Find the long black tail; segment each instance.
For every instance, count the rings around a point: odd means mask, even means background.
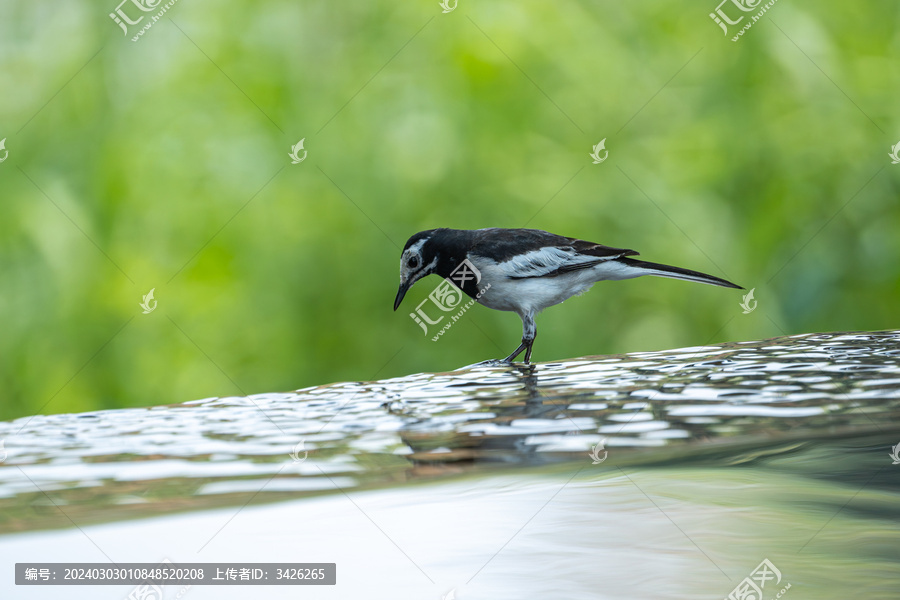
[[[725,287],[740,289],[746,289],[740,286],[721,278],[688,269],[624,257],[619,257],[616,261],[644,271],[642,274],[685,280]]]

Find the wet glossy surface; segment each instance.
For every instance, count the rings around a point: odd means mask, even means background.
[[[739,465],[620,468],[611,464],[613,457],[597,466],[588,461],[493,472],[429,483],[298,499],[255,506],[222,508],[77,528],[0,536],[0,564],[30,561],[62,562],[77,559],[101,563],[150,561],[197,562],[323,561],[337,564],[337,585],[333,587],[167,587],[162,600],[282,599],[328,599],[341,598],[441,600],[453,589],[455,600],[518,600],[529,598],[577,600],[696,599],[722,600],[766,558],[779,570],[780,580],[764,586],[764,600],[791,586],[784,598],[894,600],[900,579],[900,515],[897,478],[878,442],[846,439],[840,443],[818,442],[774,450]],[[0,596],[46,600],[126,600],[134,588],[85,586],[16,588],[0,580]]]
[[[619,466],[738,462],[789,448],[791,443],[897,432],[900,414],[900,332],[856,334],[816,334],[761,341],[539,364],[531,368],[482,366],[441,374],[424,374],[369,383],[342,383],[286,393],[212,399],[159,407],[31,417],[0,424],[7,458],[0,466],[0,532],[71,526],[70,518],[84,524],[171,512],[299,497],[502,468],[588,460],[593,447],[596,460],[608,458]]]

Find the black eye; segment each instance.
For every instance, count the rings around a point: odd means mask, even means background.
[[[418,267],[419,261],[418,257],[414,256],[410,258],[409,258],[407,262],[407,267],[413,269]]]

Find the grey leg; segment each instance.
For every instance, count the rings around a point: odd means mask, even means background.
[[[513,361],[522,351],[526,349],[527,346],[523,338],[522,342],[514,352],[501,361],[509,363]],[[529,349],[530,352],[530,346]]]
[[[532,351],[533,339],[532,339],[528,345],[525,355],[524,361],[526,364],[530,363],[530,359]]]
[[[532,346],[536,337],[536,325],[534,320],[534,316],[531,312],[524,315],[520,315],[523,321],[523,337],[520,345],[513,353],[503,360],[505,362],[512,362],[523,350],[526,352],[524,361],[527,365],[530,361]]]

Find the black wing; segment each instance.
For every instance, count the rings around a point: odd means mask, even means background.
[[[602,262],[620,257],[638,255],[636,251],[612,247],[532,229],[486,229],[476,231],[476,239],[471,251],[474,254],[495,259],[508,278],[518,279],[536,277],[553,277],[566,273],[592,267]]]

